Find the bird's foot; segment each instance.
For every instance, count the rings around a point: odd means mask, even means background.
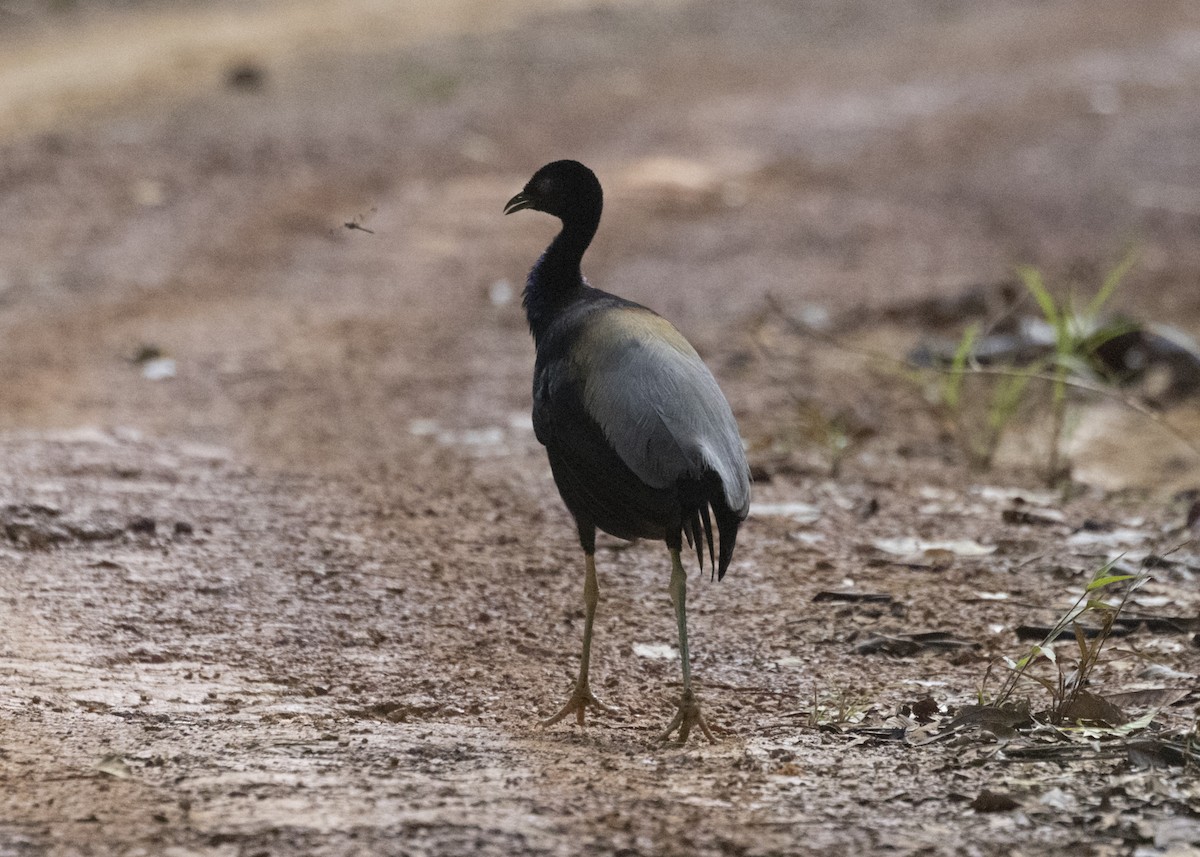
[[[575,717],[577,725],[584,726],[585,710],[589,705],[607,713],[616,713],[615,709],[603,703],[594,696],[586,682],[576,684],[573,694],[564,706],[553,716],[540,722],[543,727],[548,727],[557,723],[573,713]]]
[[[699,703],[691,689],[686,688],[681,698],[678,709],[674,717],[659,739],[660,743],[666,742],[671,734],[677,729],[679,730],[679,744],[685,744],[693,728],[698,726],[710,743],[715,743],[715,739],[700,709]]]

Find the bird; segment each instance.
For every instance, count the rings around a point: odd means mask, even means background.
[[[560,219],[562,228],[530,270],[523,293],[523,305],[535,347],[532,420],[537,439],[545,447],[555,485],[574,520],[584,557],[584,627],[579,674],[569,700],[542,725],[550,726],[573,714],[582,728],[587,707],[613,712],[592,693],[589,684],[590,651],[599,591],[595,561],[596,529],[625,540],[648,539],[665,541],[671,560],[669,594],[676,618],[683,687],[677,710],[659,740],[665,743],[677,729],[680,745],[697,726],[711,743],[715,740],[693,689],[687,631],[686,576],[681,557],[684,539],[694,547],[703,573],[706,551],[711,572],[722,580],[731,562],[739,526],[748,516],[751,494],[750,473],[735,417],[714,376],[688,341],[670,322],[646,307],[591,286],[581,273],[581,260],[597,232],[603,206],[602,186],[593,171],[575,160],[558,160],[542,166],[504,208],[504,215],[528,209]],[[713,551],[714,520],[720,547]]]

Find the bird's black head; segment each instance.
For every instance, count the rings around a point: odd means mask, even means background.
[[[574,217],[598,220],[602,202],[602,193],[600,184],[594,173],[581,163],[571,160],[558,160],[550,163],[539,169],[527,183],[522,191],[509,200],[504,209],[505,215],[524,209],[531,209],[547,213],[566,221]]]

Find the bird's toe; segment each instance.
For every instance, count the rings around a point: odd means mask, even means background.
[[[547,727],[555,724],[574,714],[578,726],[584,726],[586,708],[591,707],[610,714],[616,713],[616,709],[600,701],[590,690],[586,684],[577,684],[573,694],[558,712],[552,716],[541,721],[542,727]]]
[[[678,743],[685,745],[693,729],[698,727],[710,743],[715,743],[715,738],[701,711],[699,704],[692,691],[689,689],[684,692],[675,715],[671,722],[659,737],[659,743],[666,743],[674,731],[679,730]]]

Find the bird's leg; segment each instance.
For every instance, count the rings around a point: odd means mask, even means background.
[[[676,614],[678,624],[679,644],[682,665],[683,691],[677,713],[661,736],[659,741],[666,741],[673,731],[679,729],[679,740],[681,744],[686,742],[693,727],[699,726],[709,742],[716,742],[702,714],[691,685],[691,676],[687,634],[686,609],[686,573],[683,567],[678,549],[670,549],[672,560],[672,572],[669,592]]]
[[[585,708],[590,705],[613,714],[613,709],[599,701],[591,692],[589,686],[589,675],[590,653],[594,616],[599,597],[599,592],[593,553],[585,553],[585,562],[586,567],[584,588],[585,620],[580,670],[573,694],[567,702],[554,716],[542,721],[542,726],[551,726],[574,712],[578,726],[584,726]]]

